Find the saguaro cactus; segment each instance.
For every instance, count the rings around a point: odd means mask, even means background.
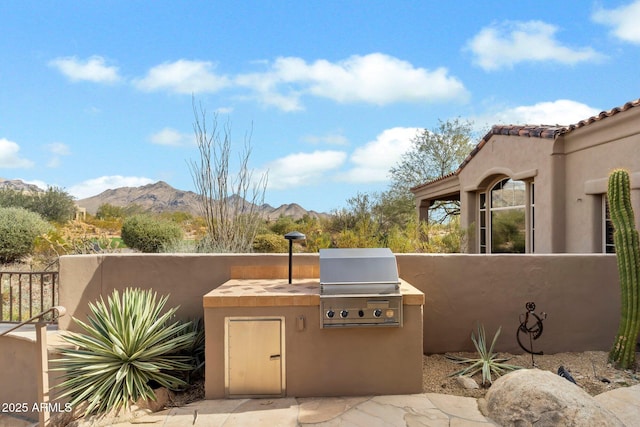
[[[640,253],[638,232],[635,227],[634,214],[631,206],[630,193],[630,181],[628,171],[617,169],[612,172],[609,177],[607,193],[611,218],[614,229],[614,237],[621,290],[621,317],[618,332],[609,356],[610,360],[619,368],[626,369],[633,367],[635,363],[635,353],[637,337],[640,331]]]

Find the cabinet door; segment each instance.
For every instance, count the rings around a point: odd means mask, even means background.
[[[282,331],[283,319],[279,318],[255,319],[239,319],[227,318],[227,325],[227,390],[227,394],[231,396],[246,396],[283,395],[283,358]]]

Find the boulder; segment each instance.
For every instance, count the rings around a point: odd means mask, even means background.
[[[625,426],[611,411],[602,406],[591,396],[578,386],[551,372],[537,369],[523,369],[512,372],[497,379],[487,392],[485,397],[479,404],[480,408],[484,415],[503,426],[517,426],[521,427],[530,426]]]

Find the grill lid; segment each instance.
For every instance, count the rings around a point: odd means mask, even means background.
[[[395,293],[399,288],[399,280],[396,261],[395,257],[389,248],[354,248],[350,249],[321,249],[319,254],[320,268],[320,277],[321,293],[330,294],[363,293]]]

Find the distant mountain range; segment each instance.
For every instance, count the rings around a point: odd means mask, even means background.
[[[35,185],[26,183],[20,180],[9,180],[0,178],[0,189],[9,189],[21,191],[34,192],[40,192],[44,191],[44,190]]]
[[[196,215],[200,215],[198,195],[194,192],[179,190],[162,181],[138,187],[124,187],[106,190],[98,195],[76,201],[77,205],[86,209],[88,213],[95,214],[99,206],[107,203],[116,206],[122,206],[137,205],[146,210],[157,213],[168,212],[186,212]],[[306,215],[313,217],[325,217],[329,214],[312,211],[308,211],[296,203],[284,204],[276,208],[266,204],[259,206],[258,210],[266,219],[273,220],[283,216],[299,219]],[[7,180],[0,178],[0,189],[5,188],[23,191],[44,191],[37,186],[25,183],[20,180]]]

